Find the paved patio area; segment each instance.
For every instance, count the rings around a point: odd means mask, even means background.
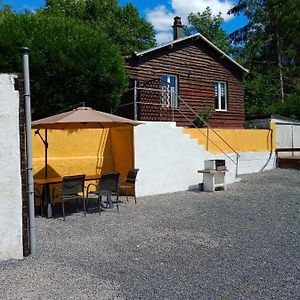
[[[96,213],[90,214],[85,218],[81,212],[67,217],[65,223],[60,219],[49,220],[37,217],[38,256],[18,261],[0,262],[0,285],[1,299],[192,299],[300,299],[300,244],[299,240],[300,228],[300,171],[276,169],[278,170],[243,176],[241,182],[228,186],[227,190],[214,193],[207,193],[194,191],[140,198],[135,206],[133,200],[120,205],[120,214],[113,210],[106,211],[100,216]]]

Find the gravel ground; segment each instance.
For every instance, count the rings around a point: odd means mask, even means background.
[[[164,195],[140,198],[136,206],[133,201],[121,204],[119,214],[115,210],[107,210],[100,216],[96,213],[91,213],[85,218],[81,212],[67,216],[65,223],[60,219],[49,220],[41,218],[36,218],[38,249],[38,256],[18,261],[9,261],[0,263],[0,299],[199,299],[300,299],[299,244],[300,225],[300,171],[277,169],[272,171],[243,176],[241,182],[229,185],[227,190],[213,193],[190,191]]]

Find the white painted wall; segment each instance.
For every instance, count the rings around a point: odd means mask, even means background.
[[[15,75],[4,74],[0,74],[0,171],[0,256],[0,260],[15,259],[19,259],[23,257],[22,240],[22,204],[21,181],[20,156],[19,123],[19,93],[14,90],[14,81]]]
[[[235,174],[236,170],[235,164],[223,154],[212,154],[204,150],[203,146],[198,144],[196,140],[191,139],[189,135],[183,133],[183,129],[170,122],[145,122],[145,124],[135,127],[134,131],[135,163],[135,167],[140,169],[137,180],[136,187],[136,192],[137,196],[142,196],[174,192],[188,190],[197,187],[204,177],[196,171],[204,168],[204,160],[220,158],[226,159],[226,164],[229,170],[226,174],[226,184],[236,182]],[[274,153],[264,152],[242,152],[239,164],[239,174],[246,174],[275,168],[275,157]],[[233,153],[227,154],[235,161],[237,156]]]
[[[140,169],[138,175],[138,180],[136,184],[136,192],[137,196],[141,196],[167,193],[186,190],[198,184],[201,177],[196,171],[204,167],[204,162],[205,152],[202,146],[195,141],[191,140],[189,136],[184,134],[182,128],[177,128],[174,122],[147,122],[134,128],[135,167]]]
[[[245,174],[249,174],[269,170],[276,168],[276,156],[274,152],[256,151],[258,152],[239,152],[240,157],[239,162],[238,174],[240,175]],[[229,171],[226,174],[226,183],[232,183],[236,181],[235,175],[236,167],[234,163],[223,154],[216,155],[216,157],[225,159],[227,167]],[[236,153],[228,153],[228,154],[235,162],[236,158]],[[213,157],[213,155],[210,156]]]

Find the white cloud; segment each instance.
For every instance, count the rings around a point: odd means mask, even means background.
[[[234,16],[230,15],[227,15],[228,10],[233,6],[232,0],[171,0],[170,2],[172,9],[168,10],[164,5],[160,5],[152,10],[146,10],[146,16],[147,20],[153,25],[155,30],[157,33],[156,37],[158,44],[168,42],[172,39],[171,27],[173,24],[173,18],[176,16],[181,16],[183,24],[187,24],[187,17],[191,12],[195,13],[199,12],[203,12],[208,6],[211,8],[213,15],[217,15],[220,11],[225,22],[229,20]]]
[[[164,5],[160,5],[158,6],[152,10],[146,10],[147,20],[155,27],[153,28],[157,31],[167,31],[173,23],[174,16],[172,12],[168,11],[166,7]]]
[[[172,32],[163,31],[156,33],[156,38],[157,44],[160,44],[172,41],[173,37],[173,36]]]
[[[186,19],[188,15],[192,12],[195,13],[199,12],[203,12],[207,7],[210,7],[212,11],[213,15],[217,15],[220,11],[222,13],[222,17],[223,17],[225,21],[227,21],[232,18],[232,15],[227,15],[228,10],[233,7],[233,5],[232,1],[228,0],[223,1],[221,0],[190,0],[186,1],[180,0],[172,0],[171,3],[173,9],[176,14]]]

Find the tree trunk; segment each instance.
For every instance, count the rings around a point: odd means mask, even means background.
[[[281,48],[279,35],[277,23],[275,27],[276,29],[276,45],[277,55],[278,63],[279,73],[280,91],[280,98],[281,102],[284,102],[284,91],[283,76],[282,63]]]

